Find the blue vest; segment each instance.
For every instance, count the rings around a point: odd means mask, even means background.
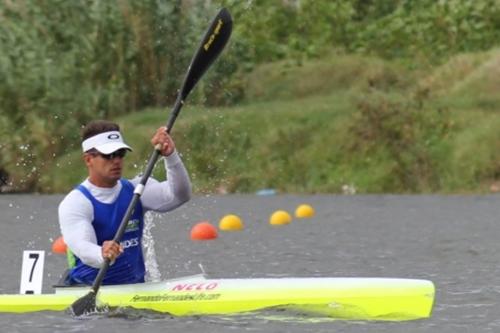
[[[110,265],[103,280],[102,284],[124,284],[144,282],[145,269],[142,251],[142,236],[144,224],[143,219],[143,209],[140,199],[137,204],[120,243],[124,247],[124,252],[115,261],[113,265]],[[115,202],[108,204],[96,200],[84,186],[80,185],[76,188],[80,191],[91,201],[94,211],[94,219],[92,222],[96,235],[98,245],[102,245],[104,241],[113,239],[124,215],[133,196],[134,186],[127,180],[121,179],[122,188]],[[70,270],[67,282],[70,284],[84,284],[91,285],[98,273],[98,269],[86,265],[75,255],[76,265]]]

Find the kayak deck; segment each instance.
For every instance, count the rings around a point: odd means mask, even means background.
[[[434,300],[435,289],[432,282],[425,280],[378,278],[268,278],[246,279],[207,279],[201,275],[151,283],[100,287],[98,302],[113,307],[130,307],[168,313],[175,316],[236,314],[274,308],[284,309],[341,319],[370,320],[409,320],[430,317]],[[62,311],[68,308],[75,300],[89,292],[89,287],[56,288],[56,294],[30,295],[0,295],[0,312]]]

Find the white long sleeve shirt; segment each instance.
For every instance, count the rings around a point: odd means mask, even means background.
[[[59,206],[59,224],[65,242],[72,252],[86,264],[99,269],[103,262],[101,246],[97,245],[97,238],[92,223],[94,216],[93,206],[91,202],[81,191],[74,189],[62,201]],[[140,198],[144,212],[151,210],[159,212],[167,212],[176,208],[190,199],[191,193],[191,184],[188,174],[177,152],[176,151],[169,156],[164,158],[167,177],[167,181],[159,182],[151,177],[148,181]],[[81,184],[87,188],[95,199],[104,203],[113,203],[117,198],[123,185],[119,182],[112,188],[104,188],[95,186],[87,179]],[[130,180],[135,187],[140,181],[140,176]]]

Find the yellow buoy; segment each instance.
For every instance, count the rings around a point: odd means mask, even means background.
[[[237,215],[231,214],[225,216],[220,220],[219,225],[220,230],[229,231],[234,231],[243,229],[243,222]]]
[[[310,205],[306,204],[302,204],[298,206],[295,211],[295,216],[298,218],[308,218],[313,217],[315,213],[314,210]]]
[[[273,225],[282,225],[289,224],[292,220],[292,219],[289,213],[283,210],[278,210],[273,213],[270,218],[269,223]]]

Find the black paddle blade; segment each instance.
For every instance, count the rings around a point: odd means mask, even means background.
[[[70,309],[71,313],[75,316],[80,316],[86,314],[91,313],[96,311],[96,293],[92,290],[86,295],[80,298],[71,305]]]
[[[181,89],[179,93],[182,101],[187,96],[205,72],[215,60],[224,48],[231,35],[232,29],[232,18],[228,10],[223,7],[214,18],[206,32],[195,54],[192,59]]]

